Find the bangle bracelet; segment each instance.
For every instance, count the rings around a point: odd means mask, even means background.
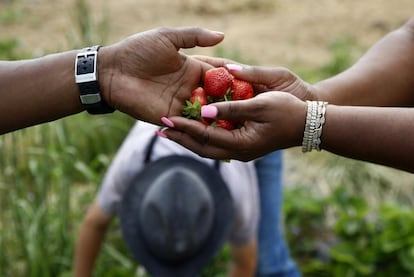
[[[307,105],[306,121],[302,144],[302,153],[313,151],[311,150],[315,149],[320,152],[321,137],[322,133],[322,128],[325,122],[325,117],[326,107],[328,103],[323,101],[306,101]]]

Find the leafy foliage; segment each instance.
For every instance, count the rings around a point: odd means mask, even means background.
[[[20,46],[18,40],[14,38],[9,38],[11,39],[7,39],[0,41],[0,60],[15,60],[23,58],[28,58],[29,54],[24,51]]]
[[[414,211],[411,207],[394,203],[382,203],[377,207],[369,206],[364,197],[350,192],[345,185],[341,185],[328,196],[320,197],[301,187],[286,191],[286,207],[285,205],[287,233],[294,256],[298,261],[305,276],[414,276]]]

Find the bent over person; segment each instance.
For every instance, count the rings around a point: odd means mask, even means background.
[[[75,277],[92,276],[94,263],[99,253],[108,225],[114,217],[119,216],[125,243],[136,259],[152,276],[196,276],[221,248],[225,242],[229,241],[232,257],[229,273],[233,277],[254,276],[256,268],[257,231],[259,212],[258,187],[256,173],[253,162],[232,161],[228,163],[202,158],[179,145],[168,140],[157,139],[155,133],[159,127],[145,122],[137,122],[125,140],[107,171],[95,200],[91,205],[81,225],[77,242],[75,256]],[[194,182],[197,186],[189,186]]]

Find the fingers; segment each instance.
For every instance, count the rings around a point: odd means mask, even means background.
[[[203,72],[202,76],[201,74],[201,80],[199,81],[204,81],[205,72],[210,69],[214,67],[214,66],[209,63],[205,62],[206,61],[200,60],[198,59],[193,56],[187,56],[188,59],[195,62],[196,63],[201,67],[201,72]]]
[[[246,120],[252,118],[257,119],[257,111],[260,110],[260,99],[252,98],[252,99],[233,101],[218,102],[213,104],[202,106],[201,115],[206,118],[217,118],[231,120]]]
[[[250,66],[233,61],[229,59],[212,57],[200,55],[192,55],[193,58],[216,67],[226,67],[235,77],[249,82],[253,84],[256,92],[261,92],[271,90],[282,90],[298,80],[298,77],[288,69],[283,67],[270,67]]]
[[[238,78],[252,83],[265,85],[269,88],[275,89],[284,83],[290,82],[294,76],[291,71],[285,68],[281,67],[270,67],[252,66],[236,64],[227,64],[226,67],[232,74]]]
[[[213,57],[201,55],[192,55],[193,58],[198,60],[209,64],[215,67],[223,67],[227,64],[236,63],[236,62],[229,59]]]
[[[163,131],[167,138],[181,145],[191,151],[196,153],[202,157],[214,159],[229,159],[229,155],[225,149],[207,144],[201,143],[197,140],[191,136],[186,133],[179,131],[175,129],[167,129]]]
[[[224,39],[224,34],[220,32],[214,31],[199,27],[191,27],[171,28],[159,28],[158,32],[163,34],[175,45],[177,49],[182,48],[192,48],[196,46],[200,46],[204,47],[216,45]]]
[[[223,129],[205,125],[199,122],[181,117],[170,117],[169,119],[173,124],[174,128],[169,128],[163,131],[168,138],[180,144],[203,157],[218,159],[238,158],[233,155],[230,155],[231,151],[235,149],[233,143],[235,140],[235,132],[231,132]]]

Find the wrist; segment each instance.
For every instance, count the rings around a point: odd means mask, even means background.
[[[111,50],[109,46],[104,46],[106,47],[101,47],[98,53],[99,65],[98,65],[99,83],[101,89],[101,93],[104,100],[112,107],[114,107],[113,103],[113,99],[111,97],[111,86],[112,82],[113,70],[114,61],[111,54]]]
[[[114,111],[114,109],[108,105],[103,96],[101,89],[99,71],[99,59],[98,55],[100,47],[101,46],[98,45],[89,47],[83,49],[77,53],[75,63],[75,80],[79,88],[81,102],[86,110],[91,114],[97,114],[110,113]]]
[[[308,87],[309,94],[308,92],[309,97],[306,99],[303,100],[314,101],[324,101],[324,97],[323,97],[325,89],[322,83],[324,81],[313,84],[309,84]]]
[[[302,146],[303,141],[303,137],[306,123],[307,109],[307,105],[306,101],[301,101],[300,110],[299,108],[293,113],[295,117],[291,119],[296,123],[293,125],[298,127],[294,128],[293,129],[294,133],[292,135],[292,140],[290,140],[294,143],[288,146],[293,147]]]
[[[302,149],[302,153],[309,152],[315,149],[315,150],[319,151],[321,150],[320,145],[321,143],[322,129],[325,122],[325,115],[327,104],[327,102],[321,101],[306,101],[307,105],[305,126],[303,134]]]

